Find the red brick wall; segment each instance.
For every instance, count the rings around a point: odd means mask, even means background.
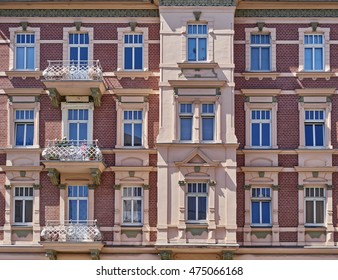
[[[133,80],[130,78],[121,78],[123,79],[119,80],[116,78],[110,77],[106,77],[105,80],[107,86],[112,89],[117,88],[143,88],[158,89],[159,77],[150,77],[147,81],[143,78],[136,78]]]
[[[40,27],[40,39],[43,40],[63,40],[63,28],[66,27],[74,27],[74,24],[72,23],[58,23],[52,22],[54,23],[46,23],[30,24],[30,26],[35,27]]]
[[[246,46],[243,44],[235,44],[235,49],[236,51],[234,53],[235,71],[237,73],[241,73],[246,71],[245,66],[246,68]]]
[[[6,178],[6,174],[3,172],[1,172],[0,175],[0,226],[3,226],[5,222],[5,193],[6,191],[4,186],[5,184]]]
[[[294,95],[283,95],[278,97],[278,101],[277,124],[277,133],[278,137],[277,140],[277,144],[280,149],[294,149],[298,148],[299,144],[299,123],[298,100],[298,96]]]
[[[278,218],[280,227],[298,227],[298,191],[297,187],[298,183],[298,173],[294,172],[295,173],[287,172],[285,173],[279,173],[279,177],[278,181],[280,186],[278,193]]]
[[[40,192],[40,222],[41,226],[44,226],[46,221],[53,220],[60,220],[60,191],[58,187],[51,184],[50,178],[47,174],[47,172],[40,172],[40,183],[41,187]]]
[[[0,165],[6,165],[6,158],[7,158],[6,154],[0,154]]]
[[[149,44],[149,69],[150,71],[154,71],[159,72],[160,58],[160,44]]]
[[[104,72],[111,72],[116,71],[117,67],[117,44],[94,44],[94,51],[93,56],[94,60],[99,60],[102,68]]]
[[[333,201],[332,200],[333,206],[333,226],[336,227],[338,226],[338,173],[333,173],[332,179],[333,187],[332,191]]]
[[[9,70],[9,44],[0,44],[0,52],[1,56],[0,63],[0,71],[5,71]],[[1,36],[1,31],[0,33],[0,38]]]
[[[236,236],[237,242],[244,242],[244,236],[243,232],[236,232]]]
[[[237,189],[236,193],[237,197],[236,203],[237,201],[237,208],[236,212],[237,216],[237,226],[239,227],[243,227],[245,222],[245,218],[244,214],[245,210],[245,193],[244,186],[245,180],[244,173],[240,172],[238,173],[237,174]]]
[[[63,60],[63,44],[48,43],[48,44],[45,43],[40,45],[40,70],[42,71],[47,68],[48,64],[48,60]]]
[[[298,71],[299,65],[299,45],[295,44],[284,44],[280,45],[277,45],[276,48],[277,61],[276,65],[277,69],[277,72],[291,72]]]
[[[249,80],[245,80],[244,77],[235,77],[235,88],[236,90],[245,89],[273,89],[292,90],[301,88],[301,87],[295,78],[284,77],[280,77],[275,80],[273,80],[269,78],[265,78],[262,80],[257,79],[259,78],[250,78]],[[302,82],[304,85],[308,83],[304,79]],[[308,80],[310,79],[305,79]],[[312,86],[313,88],[313,83]]]
[[[240,167],[245,166],[245,155],[237,155],[236,158],[237,163],[237,167]]]
[[[149,157],[149,166],[157,166],[157,154],[150,154]]]
[[[278,155],[278,166],[287,167],[291,167],[298,166],[298,155]]]
[[[157,240],[157,231],[152,231],[154,232],[150,232],[150,241],[152,242],[156,242]]]
[[[149,183],[150,187],[149,194],[149,221],[150,227],[156,227],[157,225],[157,206],[158,208],[157,201],[157,172],[150,172],[149,175]]]
[[[330,46],[330,65],[331,71],[337,71],[338,65],[338,58],[337,54],[338,50],[338,46],[333,44],[331,45]],[[334,31],[331,29],[330,35],[332,35],[332,31]]]
[[[4,232],[2,231],[0,231],[0,240],[3,240],[4,236]]]
[[[115,164],[115,155],[113,154],[103,154],[103,158],[104,162],[107,167],[110,166],[114,166]],[[101,148],[100,144],[99,142],[99,145]]]
[[[331,139],[333,147],[334,148],[338,148],[338,99],[334,94],[332,97],[332,101],[331,106],[332,104],[331,117]],[[334,164],[334,165],[338,165],[338,161]]]
[[[239,143],[239,149],[243,149],[245,145],[245,120],[244,101],[244,96],[242,95],[235,95],[235,133],[237,137],[237,139]]]
[[[149,97],[149,101],[148,122],[148,142],[149,148],[154,148],[156,143],[156,139],[159,132],[159,96],[157,95],[150,95]]]
[[[7,118],[8,120],[8,114],[7,107],[8,99],[6,95],[0,95],[0,132],[1,130],[0,137],[0,147],[6,147],[7,145],[7,136],[8,132],[7,128],[8,124]],[[0,84],[1,86],[1,82]]]
[[[297,242],[297,232],[281,232],[279,233],[280,241],[281,242]]]
[[[115,197],[113,185],[115,180],[113,172],[103,172],[101,175],[101,184],[96,187],[94,195],[95,196],[94,207],[94,217],[98,222],[100,226],[107,227],[112,227],[114,224],[114,217]]]
[[[338,232],[334,232],[334,241],[337,242],[338,242]]]

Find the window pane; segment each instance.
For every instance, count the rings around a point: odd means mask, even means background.
[[[207,201],[206,197],[198,197],[198,220],[206,220],[206,212],[207,206],[206,208]]]
[[[314,145],[313,140],[313,126],[311,125],[307,125],[306,123],[305,128],[305,146],[312,146]]]
[[[192,118],[181,118],[180,121],[180,140],[192,140]]]
[[[310,48],[305,48],[305,52],[304,65],[304,69],[307,70],[313,70],[312,63],[312,49]]]
[[[32,222],[33,205],[33,201],[31,200],[26,200],[25,203],[25,222],[27,223]]]
[[[134,200],[133,203],[133,222],[137,223],[141,223],[141,200]]]
[[[16,69],[24,69],[24,48],[22,47],[17,47],[16,50]]]
[[[132,146],[132,125],[130,124],[124,124],[124,146]]]
[[[23,146],[24,144],[24,133],[25,125],[23,124],[17,124],[16,127],[16,145],[19,146]]]
[[[261,48],[261,69],[259,70],[270,70],[270,48],[268,47],[266,48]]]
[[[27,124],[26,127],[26,145],[33,145],[34,133],[34,125],[32,124]]]
[[[199,38],[198,41],[198,60],[201,61],[206,61],[207,53],[207,48],[206,44],[207,42],[206,38]]]
[[[316,146],[323,146],[324,144],[324,129],[322,124],[318,124],[316,125],[315,126],[315,134],[316,142]]]
[[[324,201],[317,201],[316,204],[316,223],[324,223]]]
[[[77,221],[77,201],[75,200],[69,200],[69,210],[68,208],[69,214],[69,220],[73,220]]]
[[[23,201],[21,200],[16,200],[15,203],[15,222],[23,222]]]
[[[270,146],[270,124],[267,123],[263,123],[262,126],[262,146]]]
[[[256,123],[252,123],[254,124],[251,124],[251,145],[254,146],[260,146],[260,125]]]
[[[188,61],[196,61],[196,39],[194,38],[189,38],[188,41]]]
[[[214,118],[202,118],[202,140],[213,140],[214,138]]]
[[[141,47],[136,47],[135,50],[135,68],[133,69],[137,69],[141,70],[143,67],[143,48]]]
[[[78,140],[77,125],[76,123],[70,123],[69,126],[69,140]]]
[[[270,224],[270,202],[262,202],[262,223],[266,224]]]
[[[194,197],[188,197],[188,220],[196,220],[196,198]]]
[[[77,61],[78,59],[78,48],[74,47],[71,47],[70,50],[70,60],[72,60]]]
[[[323,49],[321,48],[315,48],[315,70],[321,70],[325,69],[323,67]]]
[[[81,47],[80,50],[80,60],[86,62],[88,59],[88,48],[86,47]]]
[[[130,223],[132,221],[131,212],[131,202],[133,201],[129,200],[124,200],[123,203],[123,222],[128,223]]]
[[[36,68],[34,66],[35,62],[34,47],[27,47],[26,50],[26,69],[32,69]]]
[[[251,49],[251,70],[260,70],[259,67],[259,48],[253,47]]]
[[[259,224],[260,222],[260,211],[259,202],[253,202],[251,203],[251,207],[252,217],[251,215],[252,223],[255,224]]]
[[[132,66],[133,68],[132,57],[132,48],[128,47],[125,47],[124,52],[124,69],[133,69]]]
[[[88,138],[88,127],[87,123],[80,123],[79,126],[79,139],[77,140],[87,140]]]
[[[142,124],[134,124],[134,146],[142,146]]]
[[[306,223],[314,223],[314,213],[313,202],[311,201],[306,201]]]
[[[87,200],[79,200],[79,219],[80,221],[84,221],[87,220]]]

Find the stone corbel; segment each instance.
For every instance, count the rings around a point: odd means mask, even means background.
[[[74,22],[75,28],[76,26],[76,31],[80,31],[82,22],[81,21],[78,21]]]
[[[148,184],[144,184],[142,185],[144,190],[149,190],[150,189],[150,185]]]
[[[179,186],[185,186],[187,184],[185,180],[182,180],[178,181]]]
[[[50,169],[46,169],[48,170],[48,174],[47,174],[50,178],[52,184],[56,186],[58,186],[60,182],[60,173],[54,168],[48,168]]]
[[[332,185],[326,184],[327,191],[328,190],[332,190],[334,186]]]
[[[50,97],[52,104],[53,107],[58,108],[60,106],[61,98],[60,94],[59,93],[56,88],[52,88],[48,89],[48,96]]]
[[[88,184],[88,189],[95,189],[96,188],[96,184]]]
[[[58,187],[60,190],[65,190],[66,188],[66,184],[59,184]]]
[[[90,251],[91,259],[94,260],[100,260],[100,251],[96,249],[91,249]]]
[[[216,181],[214,180],[209,180],[208,184],[210,185],[208,186],[215,186],[216,185]]]
[[[257,26],[260,33],[261,32],[263,31],[263,28],[265,24],[265,22],[257,22]]]
[[[51,260],[57,260],[57,252],[54,250],[46,250],[46,257],[50,258],[48,259]]]
[[[91,168],[90,171],[92,173],[90,173],[93,179],[94,184],[96,185],[100,185],[101,171],[97,168]]]
[[[101,100],[102,94],[99,88],[90,88],[91,91],[91,95],[93,99],[94,105],[96,107],[102,106],[101,105]]]
[[[168,250],[166,251],[161,251],[159,254],[161,258],[161,260],[172,260],[172,251]]]
[[[297,185],[298,190],[304,190],[304,185]]]
[[[193,13],[196,21],[199,21],[200,19],[201,13],[203,12],[199,11],[194,11]]]
[[[251,189],[251,185],[244,185],[244,189],[246,190],[250,190]]]
[[[131,32],[135,32],[137,24],[137,22],[129,22],[129,27],[130,25]]]
[[[278,191],[280,189],[280,185],[272,185],[272,189]]]
[[[316,32],[317,31],[318,23],[319,22],[311,22],[310,25],[312,29],[313,32]]]
[[[222,259],[225,260],[233,260],[233,251],[222,251]]]
[[[27,21],[22,21],[24,22],[20,22],[20,26],[21,26],[23,31],[27,31],[28,23]]]
[[[36,190],[39,190],[41,187],[41,185],[39,184],[33,184],[33,188]]]
[[[8,184],[4,185],[4,186],[6,190],[10,190],[12,186],[11,184]]]

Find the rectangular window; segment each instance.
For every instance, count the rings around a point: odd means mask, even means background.
[[[310,147],[323,147],[324,145],[324,132],[325,118],[325,114],[324,110],[305,110],[305,146]]]
[[[68,131],[69,139],[72,143],[72,145],[82,145],[81,141],[84,140],[90,140],[92,139],[88,139],[88,116],[89,110],[87,109],[69,109],[68,112]]]
[[[208,104],[202,104],[201,117],[201,125],[202,137],[202,141],[212,141],[214,140],[215,128],[215,108],[214,104],[210,104],[206,103]]]
[[[192,133],[193,119],[192,104],[190,103],[181,103],[179,108],[180,129],[180,140],[185,141],[191,141],[192,139]]]
[[[324,36],[319,34],[306,34],[308,35],[304,35],[304,70],[309,71],[323,71],[324,69]]]
[[[263,187],[261,188],[252,188],[251,191],[251,224],[255,226],[267,226],[271,225],[271,189],[269,188]]]
[[[128,146],[137,147],[142,146],[142,129],[143,111],[141,110],[129,110],[123,112],[123,127],[124,131],[123,136],[123,140],[124,146]]]
[[[31,146],[33,145],[34,135],[34,110],[15,110],[15,145],[18,146]]]
[[[270,147],[271,145],[271,111],[269,110],[253,110],[252,109],[250,118],[251,134],[251,146],[256,147]]]
[[[306,225],[323,225],[325,221],[325,193],[324,188],[318,187],[314,187],[312,188],[305,188],[305,221]]]
[[[208,30],[208,26],[205,24],[189,24],[188,27],[188,35],[187,33],[188,41],[188,61],[193,62],[202,62],[207,60],[207,44]]]
[[[207,183],[188,183],[187,202],[187,218],[188,222],[197,222],[206,221],[207,217],[207,209],[208,187]]]
[[[88,219],[88,187],[86,186],[68,186],[68,217],[71,222],[80,223],[86,222]]]
[[[142,187],[124,187],[123,190],[123,195],[122,199],[123,207],[123,223],[126,224],[142,224],[143,204],[143,191]]]
[[[124,37],[124,69],[127,70],[142,70],[143,68],[143,34],[125,34]]]
[[[33,213],[33,187],[15,187],[14,192],[14,211],[15,213],[14,222],[23,224],[26,223],[32,223]]]
[[[88,63],[89,40],[89,35],[86,33],[70,33],[69,36],[69,57],[72,64],[76,64],[87,65]]]
[[[271,43],[270,34],[251,34],[250,41],[250,47],[251,67],[251,71],[271,71]]]
[[[32,33],[18,33],[15,37],[15,64],[16,70],[34,70],[35,68],[35,35]]]

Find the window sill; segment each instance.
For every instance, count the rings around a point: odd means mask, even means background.
[[[245,80],[249,80],[251,78],[259,78],[257,79],[262,80],[264,78],[270,78],[275,81],[280,74],[279,72],[243,72],[242,75],[244,76]]]
[[[309,72],[303,71],[299,72],[296,72],[295,75],[300,79],[298,80],[302,80],[306,78],[311,78],[312,80],[316,80],[318,78],[325,78],[326,80],[330,80],[331,77],[334,76],[335,73],[333,72],[323,72],[325,71],[317,72],[313,72],[307,71]]]
[[[122,223],[121,228],[128,229],[130,229],[141,230],[143,226],[142,224],[134,224],[136,225],[130,224],[123,224]]]
[[[31,70],[13,70],[9,71],[5,71],[5,74],[11,79],[15,77],[22,77],[20,78],[25,79],[28,77],[33,77],[37,80],[39,80],[42,75],[42,71],[35,70],[37,71]]]
[[[251,228],[254,229],[261,229],[259,230],[263,229],[266,229],[271,230],[272,226],[273,225],[251,225]]]
[[[208,223],[204,222],[199,222],[201,223],[197,222],[187,221],[186,224],[187,227],[191,228],[195,228],[208,227]]]
[[[151,75],[152,77],[152,72],[150,71],[138,71],[132,70],[128,71],[124,70],[119,70],[121,71],[115,71],[114,74],[117,78],[119,80],[121,80],[123,78],[130,78],[133,80],[136,78],[143,78],[146,80],[148,80]]]
[[[12,230],[32,230],[33,228],[34,227],[30,224],[25,225],[23,224],[13,224],[12,226]]]
[[[182,69],[213,69],[217,67],[218,65],[218,63],[210,62],[183,62],[181,63],[177,63],[178,67]]]

